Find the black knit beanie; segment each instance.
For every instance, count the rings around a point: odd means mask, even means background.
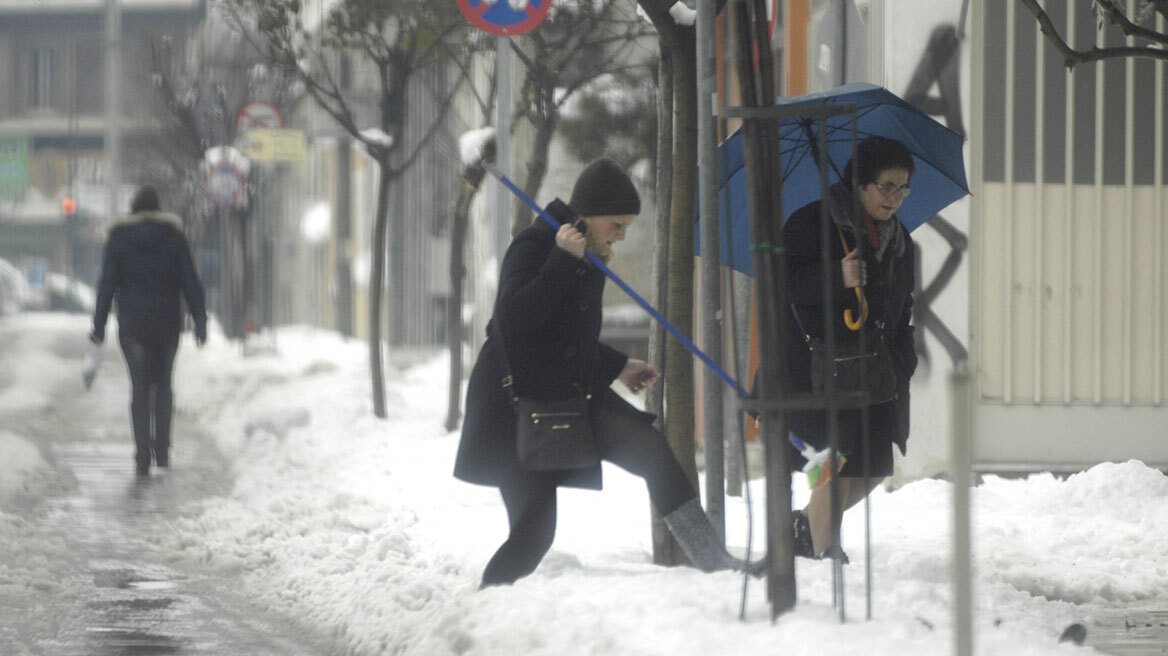
[[[576,180],[569,203],[570,208],[579,216],[638,215],[641,207],[639,195],[630,178],[618,165],[606,158],[600,158],[589,164]]]

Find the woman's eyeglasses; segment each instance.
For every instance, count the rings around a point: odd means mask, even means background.
[[[893,182],[888,182],[881,184],[874,184],[881,194],[887,198],[898,196],[902,199],[910,195],[912,188],[907,184],[898,186]]]

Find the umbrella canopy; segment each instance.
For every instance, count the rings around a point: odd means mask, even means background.
[[[898,217],[910,232],[950,204],[968,194],[963,155],[963,137],[882,87],[864,83],[852,83],[826,92],[781,98],[775,105],[794,109],[803,106],[852,103],[856,105],[856,142],[870,136],[879,136],[899,140],[913,155],[916,168],[911,180],[912,191],[897,211]],[[719,211],[722,222],[721,257],[723,263],[747,274],[752,273],[746,175],[743,159],[742,133],[739,129],[718,147]],[[782,218],[784,222],[798,209],[820,198],[819,169],[812,149],[819,127],[815,117],[789,117],[779,120],[778,128],[782,178]],[[839,180],[852,154],[852,123],[850,113],[825,118],[826,153],[829,185]]]

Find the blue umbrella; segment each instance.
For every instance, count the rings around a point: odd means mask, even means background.
[[[912,194],[906,198],[896,214],[910,232],[968,192],[963,157],[963,137],[882,87],[864,83],[852,83],[826,92],[780,98],[776,106],[794,108],[803,105],[854,103],[856,107],[856,141],[872,135],[899,140],[912,152],[916,168],[911,180]],[[718,146],[719,212],[722,220],[721,261],[742,272],[752,274],[746,175],[743,159],[742,134],[740,129]],[[782,216],[784,223],[794,211],[820,198],[819,169],[811,148],[819,127],[816,118],[796,117],[780,119],[778,127],[782,180]],[[849,113],[825,118],[826,151],[829,184],[838,181],[852,153],[852,122]]]

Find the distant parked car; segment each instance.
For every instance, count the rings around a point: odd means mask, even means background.
[[[28,292],[27,282],[23,273],[16,267],[5,259],[0,258],[0,316],[10,315],[21,311],[27,302]]]
[[[87,314],[93,312],[96,300],[96,293],[92,287],[73,278],[57,273],[48,273],[46,282],[49,294],[49,310],[54,311],[70,312]]]

